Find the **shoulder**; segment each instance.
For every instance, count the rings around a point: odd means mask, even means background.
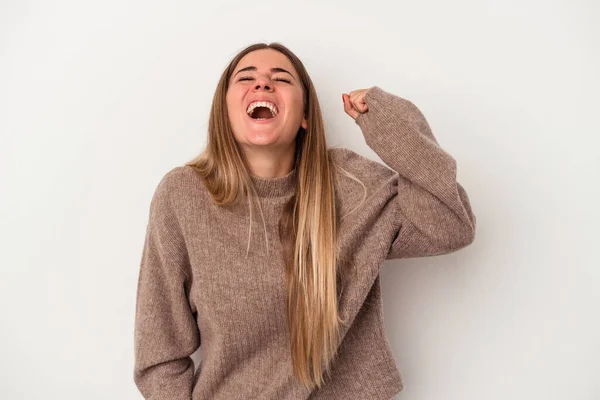
[[[157,193],[164,194],[175,192],[182,194],[187,191],[191,190],[200,186],[201,179],[197,172],[192,167],[185,165],[181,166],[175,166],[163,174],[157,185]]]
[[[391,200],[397,192],[398,173],[381,163],[371,159],[347,148],[337,147],[328,150],[334,165],[336,201],[336,206],[341,217],[339,221],[345,221],[340,225],[340,229],[359,229],[367,229],[364,222],[376,215],[381,215],[385,207],[389,205]],[[365,220],[364,215],[370,216]]]
[[[153,200],[156,202],[170,199],[174,191],[178,189],[181,185],[182,180],[184,171],[184,167],[180,166],[172,168],[163,174],[159,180],[154,193]]]
[[[342,147],[332,147],[328,149],[330,156],[336,164],[362,181],[365,185],[368,192],[372,192],[382,187],[393,184],[398,176],[397,172],[393,170],[384,164],[369,158],[350,149]],[[341,173],[342,181],[353,180],[349,177],[343,178],[347,175]]]
[[[158,182],[155,189],[152,200],[152,204],[156,207],[173,207],[178,208],[184,203],[193,198],[198,198],[204,187],[196,171],[192,167],[185,165],[180,166],[176,166],[163,173]]]
[[[376,170],[382,172],[386,170],[390,170],[388,167],[378,162],[356,152],[350,149],[343,147],[329,147],[328,152],[333,159],[338,162],[348,166],[352,167],[364,168],[368,170]]]
[[[150,212],[151,216],[163,214],[170,211],[173,206],[172,201],[174,189],[178,184],[180,180],[181,167],[175,167],[162,174],[154,190],[150,205]]]

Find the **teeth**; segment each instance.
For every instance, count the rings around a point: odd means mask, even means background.
[[[248,115],[251,115],[255,108],[258,107],[264,107],[268,108],[271,112],[273,117],[274,117],[278,114],[278,110],[276,106],[273,103],[264,101],[257,101],[259,102],[254,102],[249,105],[246,111]]]

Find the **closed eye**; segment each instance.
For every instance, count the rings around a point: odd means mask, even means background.
[[[287,83],[291,83],[291,81],[283,78],[275,78],[274,80],[278,81],[282,81]],[[238,81],[250,80],[254,79],[251,77],[241,77]]]

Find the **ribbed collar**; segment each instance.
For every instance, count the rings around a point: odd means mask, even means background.
[[[254,184],[255,189],[260,197],[272,197],[272,198],[288,196],[295,192],[295,180],[296,170],[295,168],[286,175],[274,178],[268,178],[260,177],[250,174],[250,176]]]

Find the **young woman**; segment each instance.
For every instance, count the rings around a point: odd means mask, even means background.
[[[466,192],[456,180],[456,160],[440,147],[423,115],[413,103],[375,86],[342,94],[344,111],[357,122],[367,143],[387,165],[376,162],[343,147],[328,148],[321,111],[314,86],[301,61],[286,46],[276,43],[251,45],[235,56],[223,73],[216,89],[210,114],[207,148],[195,159],[166,173],[159,183],[151,203],[138,283],[135,326],[135,383],[146,399],[390,399],[404,387],[384,330],[378,268],[387,259],[441,255],[461,249],[474,241],[476,222]],[[201,346],[202,360],[195,373],[191,355]]]

